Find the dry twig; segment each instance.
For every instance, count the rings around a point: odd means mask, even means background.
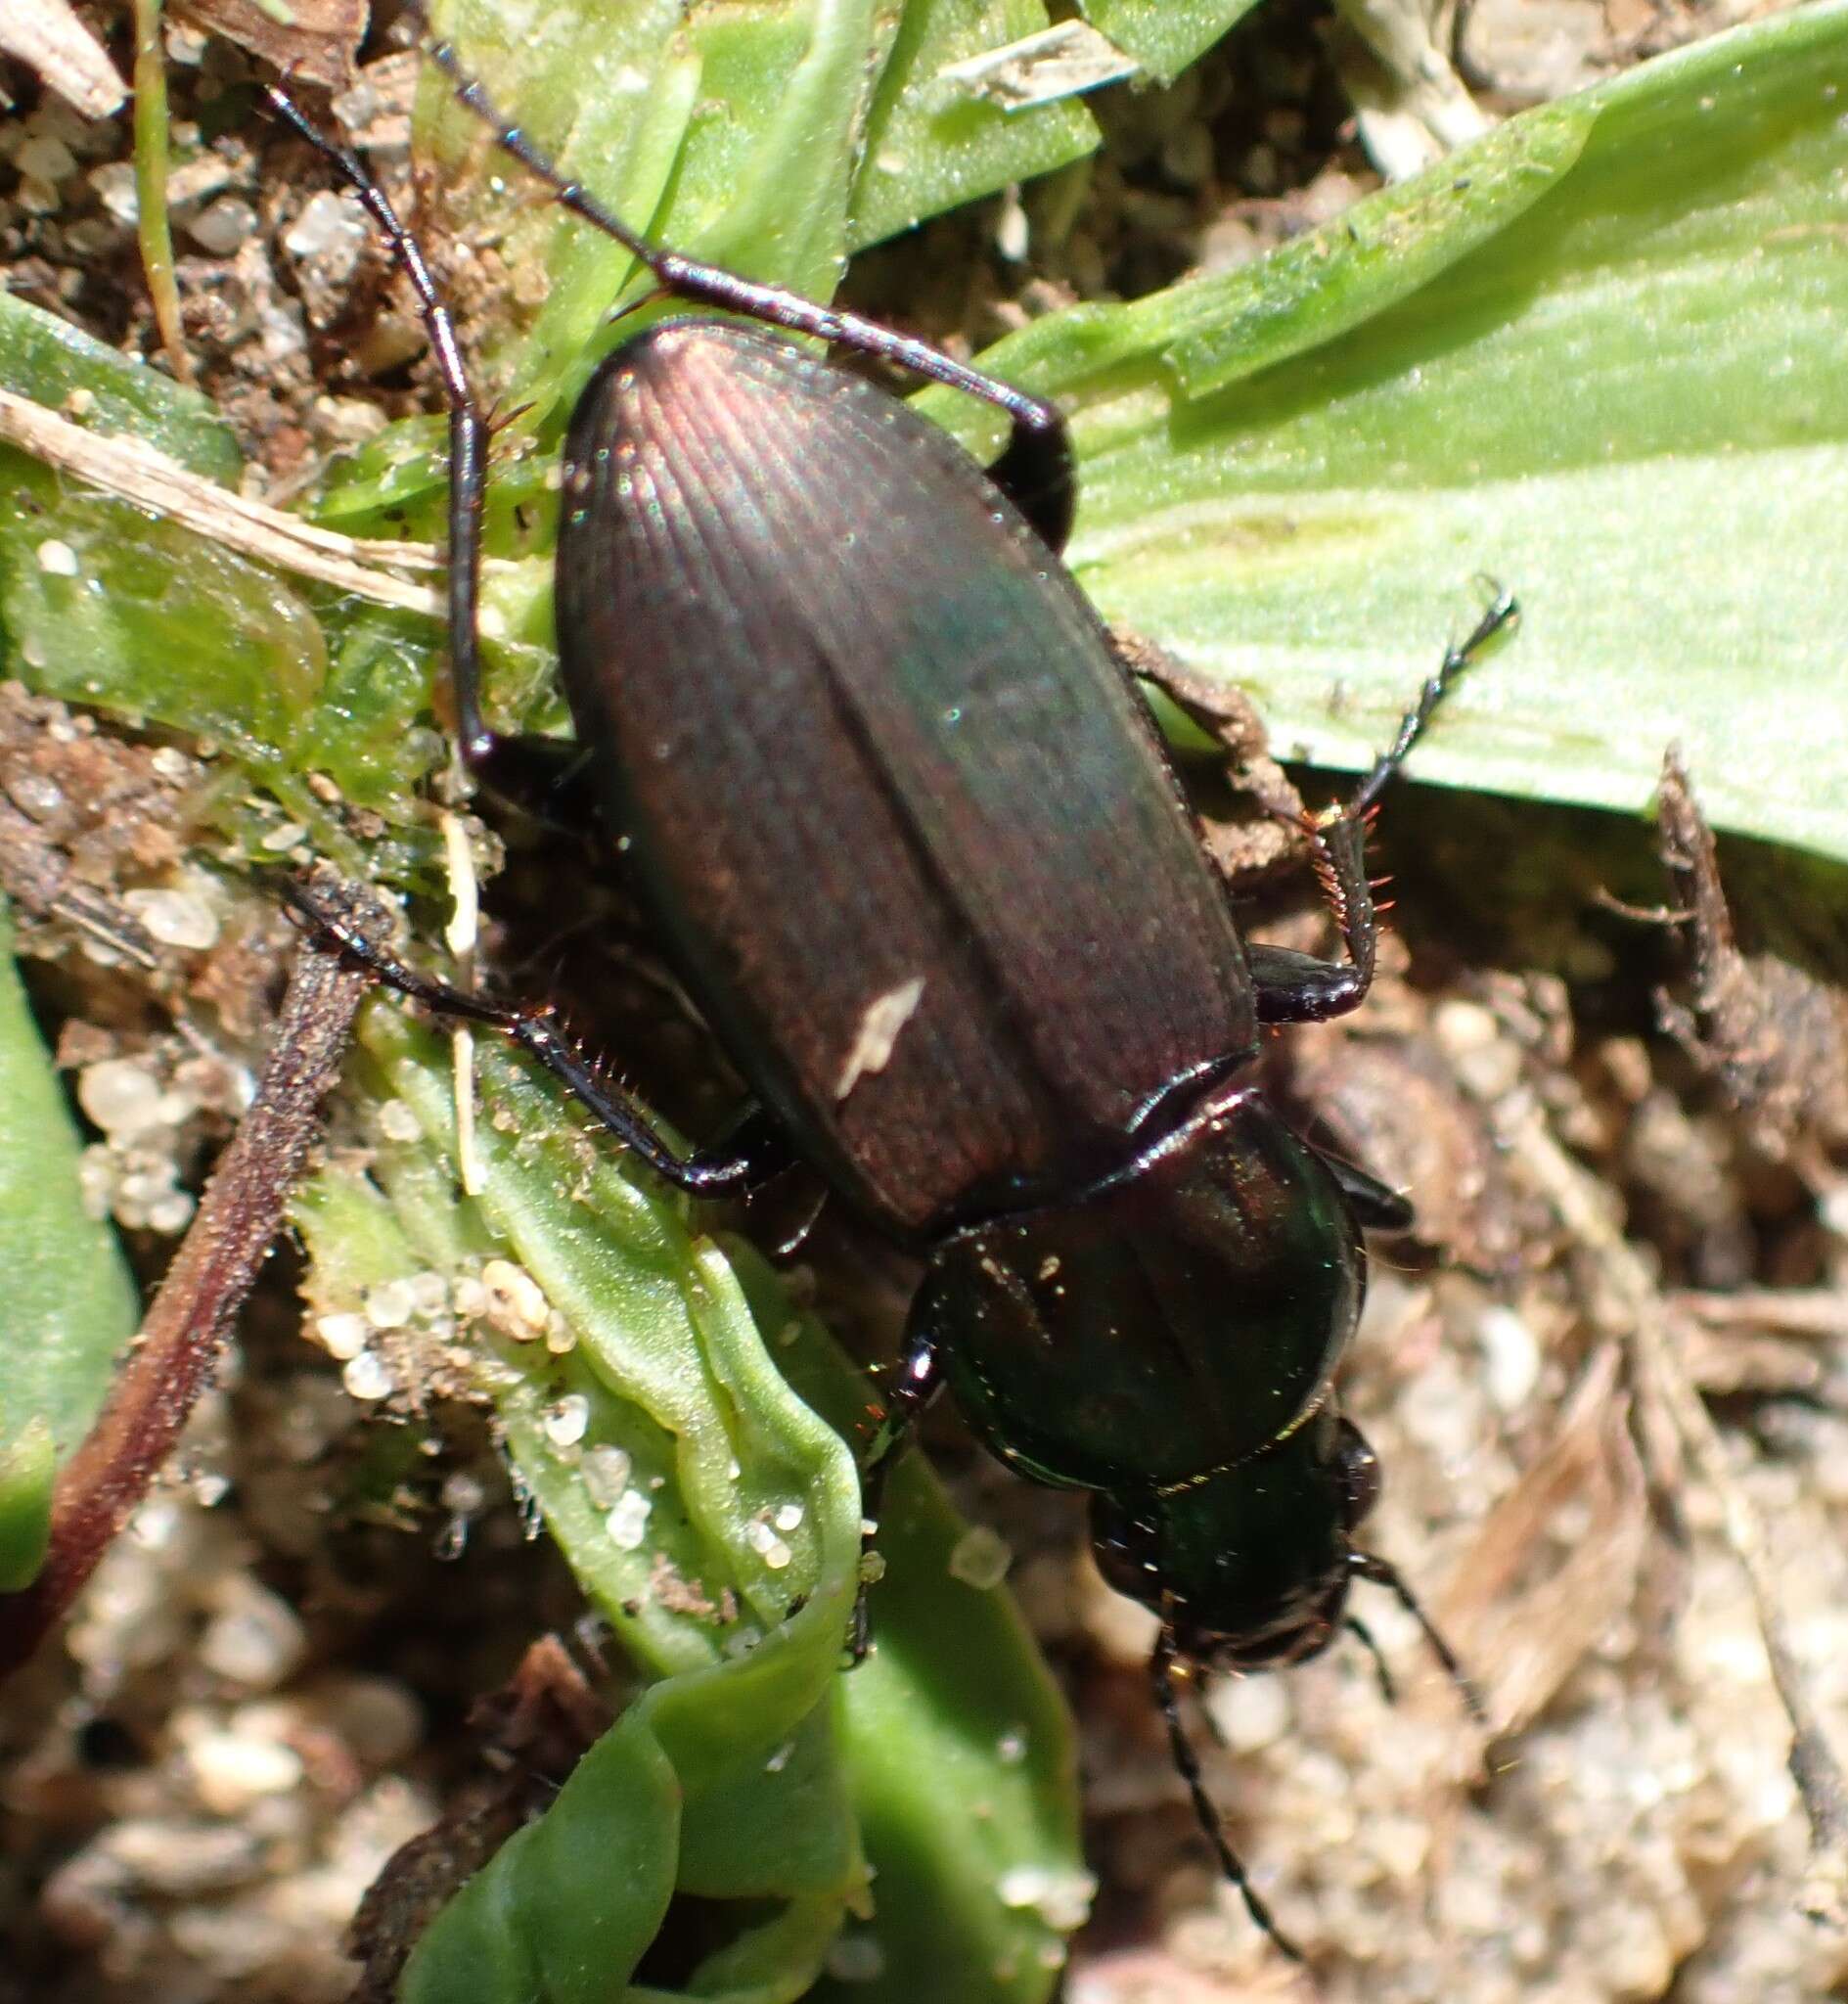
[[[248,499],[194,473],[139,439],[96,433],[23,396],[0,388],[0,439],[104,491],[181,524],[214,542],[286,570],[322,581],[375,602],[437,617],[441,603],[437,589],[394,574],[407,569],[432,573],[442,567],[437,553],[424,543],[358,539],[320,528],[295,517]]]
[[[50,1542],[45,1564],[31,1587],[0,1600],[0,1677],[21,1666],[66,1612],[109,1546],[139,1505],[216,1367],[234,1320],[265,1261],[312,1142],[320,1101],[337,1076],[368,978],[305,937],[296,954],[269,1055],[253,1101],[219,1162],[96,1425],[58,1475],[54,1494]]]

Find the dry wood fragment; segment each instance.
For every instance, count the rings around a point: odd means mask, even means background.
[[[106,52],[66,0],[5,0],[0,6],[0,52],[13,57],[39,75],[47,85],[87,117],[104,118],[120,109],[126,99],[126,88]]]

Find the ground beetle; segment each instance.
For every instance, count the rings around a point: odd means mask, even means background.
[[[384,982],[439,1010],[498,1026],[536,1056],[659,1174],[696,1196],[735,1196],[802,1160],[870,1225],[924,1260],[883,1423],[866,1460],[867,1517],[876,1519],[881,1473],[923,1405],[945,1384],[987,1447],[1032,1480],[1092,1491],[1095,1550],[1106,1579],[1161,1617],[1151,1675],[1176,1762],[1222,1866],[1259,1925],[1292,1955],[1218,1826],[1177,1708],[1176,1666],[1249,1669],[1312,1657],[1337,1632],[1353,1578],[1384,1584],[1419,1619],[1453,1676],[1458,1667],[1391,1566],[1352,1542],[1377,1491],[1375,1460],[1330,1390],[1364,1296],[1363,1226],[1405,1228],[1405,1201],[1293,1133],[1252,1080],[1263,1026],[1330,1019],[1358,1005],[1373,979],[1376,921],[1362,859],[1365,817],[1460,668],[1514,612],[1503,598],[1444,665],[1352,801],[1305,830],[1348,950],[1343,964],[1243,941],[1127,662],[1057,556],[1072,518],[1072,459],[1058,410],[879,326],[649,245],[550,165],[439,43],[430,50],[466,103],[568,209],[628,247],[666,294],[877,356],[996,403],[1011,419],[1011,444],[988,470],[886,392],[756,325],[684,318],[657,323],[600,365],[568,427],[555,591],[563,679],[604,818],[686,984],[755,1098],[722,1148],[678,1155],[542,1009],[507,1009],[438,984],[394,962],[296,891],[297,907]],[[450,643],[463,754],[486,783],[506,785],[524,754],[483,724],[475,617],[486,425],[468,387],[449,317],[417,248],[362,167],[272,91],[274,109],[333,159],[383,227],[419,296],[451,405]]]

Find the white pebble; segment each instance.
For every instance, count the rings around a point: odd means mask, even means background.
[[[1828,1185],[1819,1200],[1817,1207],[1819,1218],[1825,1229],[1839,1238],[1848,1239],[1848,1178],[1843,1178]]]
[[[371,1326],[363,1315],[352,1312],[329,1313],[318,1317],[315,1324],[316,1334],[322,1345],[337,1361],[349,1361],[359,1355],[371,1339]]]
[[[216,943],[220,931],[218,917],[208,902],[200,893],[168,888],[147,888],[128,890],[121,899],[125,909],[139,919],[156,941],[187,950],[203,951]]]
[[[608,1444],[599,1444],[586,1451],[581,1466],[581,1476],[586,1493],[594,1507],[608,1511],[617,1504],[628,1485],[632,1472],[632,1458],[624,1449]]]
[[[187,225],[187,233],[198,246],[211,255],[230,256],[256,231],[258,218],[249,204],[236,197],[225,197],[213,202]]]
[[[39,569],[48,574],[68,577],[78,576],[80,569],[79,558],[69,544],[57,538],[48,538],[38,544],[35,554]]]
[[[7,795],[22,811],[38,820],[48,820],[62,810],[66,802],[65,791],[53,780],[42,774],[23,772],[7,783]]]
[[[1494,1404],[1505,1413],[1521,1408],[1532,1393],[1540,1377],[1541,1348],[1529,1325],[1515,1310],[1501,1304],[1492,1304],[1478,1319],[1478,1334],[1485,1355],[1484,1384]]]
[[[746,1541],[757,1554],[767,1569],[774,1571],[784,1570],[790,1564],[792,1556],[790,1548],[772,1528],[768,1523],[758,1520],[746,1526]]]
[[[188,1748],[186,1756],[196,1794],[203,1808],[226,1817],[240,1814],[263,1797],[288,1794],[300,1784],[304,1767],[300,1754],[282,1743],[218,1732],[199,1740]]]
[[[414,1143],[421,1135],[421,1124],[412,1109],[399,1100],[387,1101],[379,1111],[378,1123],[381,1133],[388,1140],[399,1143]]]
[[[284,246],[293,257],[302,258],[332,254],[335,262],[351,266],[365,247],[368,225],[354,198],[324,190],[314,195],[282,238]]]
[[[77,1099],[84,1113],[98,1128],[117,1139],[146,1132],[160,1125],[164,1096],[158,1083],[138,1061],[124,1058],[101,1060],[83,1069],[77,1080]]]
[[[542,1415],[542,1425],[547,1437],[556,1448],[575,1445],[583,1439],[588,1430],[591,1403],[586,1395],[573,1393],[563,1396],[546,1408]]]
[[[147,1222],[149,1229],[160,1236],[177,1236],[190,1224],[196,1210],[196,1200],[189,1192],[174,1190],[151,1203],[147,1208]]]
[[[387,1397],[393,1389],[395,1382],[389,1369],[383,1358],[373,1351],[364,1351],[347,1363],[341,1375],[342,1385],[350,1396],[360,1401],[372,1401]]]
[[[330,1723],[361,1759],[383,1766],[400,1760],[416,1749],[425,1735],[424,1711],[411,1692],[391,1679],[354,1675],[318,1690],[315,1702]]]
[[[363,1292],[362,1302],[366,1319],[375,1329],[385,1330],[403,1327],[410,1319],[415,1304],[412,1290],[408,1280],[399,1278],[370,1286]]]
[[[39,133],[25,139],[13,155],[14,164],[23,175],[29,175],[55,185],[76,172],[77,161],[68,147],[54,134]]]
[[[972,1526],[957,1543],[949,1557],[948,1570],[952,1577],[978,1590],[989,1590],[999,1586],[1007,1575],[1013,1557],[1010,1547],[993,1529],[985,1526]]]
[[[1029,1865],[1014,1868],[1003,1874],[996,1889],[1003,1904],[1013,1910],[1031,1909],[1055,1932],[1065,1933],[1075,1930],[1088,1918],[1098,1884],[1094,1875],[1084,1871],[1061,1872]]]
[[[551,1308],[537,1283],[523,1268],[504,1259],[491,1259],[483,1265],[480,1278],[487,1295],[486,1311],[489,1322],[496,1329],[519,1342],[534,1341],[545,1331]]]
[[[639,1490],[631,1489],[624,1492],[607,1517],[607,1529],[612,1543],[623,1551],[639,1550],[645,1540],[653,1502]]]
[[[1231,1677],[1211,1685],[1205,1701],[1227,1746],[1237,1754],[1249,1754],[1282,1742],[1288,1734],[1291,1722],[1291,1704],[1285,1679],[1276,1676]]]
[[[87,179],[110,214],[120,224],[133,227],[139,216],[138,197],[132,163],[123,161],[105,163],[91,169]]]
[[[251,1689],[272,1689],[286,1679],[299,1663],[306,1646],[302,1622],[287,1602],[245,1577],[228,1584],[220,1599],[220,1610],[205,1626],[199,1648],[199,1662],[212,1674]]]
[[[260,1852],[250,1832],[235,1826],[201,1826],[197,1823],[140,1817],[115,1824],[100,1842],[107,1857],[136,1885],[166,1894],[193,1897],[246,1885],[258,1871]]]
[[[449,1305],[449,1287],[445,1276],[433,1270],[425,1270],[406,1279],[414,1316],[429,1319],[442,1315]]]

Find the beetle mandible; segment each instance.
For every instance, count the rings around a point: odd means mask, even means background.
[[[555,587],[562,679],[603,813],[684,982],[754,1097],[722,1146],[678,1154],[631,1099],[602,1079],[545,1009],[505,1008],[404,968],[295,889],[296,908],[387,984],[438,1010],[497,1026],[549,1067],[608,1129],[676,1186],[699,1197],[738,1196],[802,1160],[869,1225],[924,1262],[882,1423],[864,1463],[867,1519],[877,1520],[882,1475],[923,1406],[945,1385],[983,1444],[1030,1480],[1091,1491],[1094,1549],[1106,1580],[1160,1617],[1150,1674],[1175,1761],[1222,1868],[1262,1929],[1294,1956],[1219,1826],[1178,1710],[1177,1665],[1244,1670],[1310,1658],[1340,1630],[1352,1580],[1377,1581],[1409,1608],[1472,1707],[1458,1664],[1391,1565],[1354,1542],[1378,1486],[1375,1459],[1330,1389],[1364,1296],[1363,1228],[1410,1224],[1401,1197],[1295,1134],[1253,1081],[1263,1027],[1327,1020],[1358,1006],[1374,979],[1376,922],[1363,858],[1365,818],[1461,669],[1515,611],[1502,596],[1443,664],[1351,800],[1306,828],[1347,952],[1334,962],[1242,940],[1130,666],[1058,557],[1073,517],[1073,459],[1059,410],[906,336],[652,245],[550,164],[439,42],[429,47],[459,96],[569,210],[625,245],[668,295],[756,321],[664,320],[601,364],[569,422]],[[490,787],[519,769],[522,742],[496,739],[481,715],[476,609],[486,433],[444,303],[411,236],[360,163],[271,89],[273,109],[335,162],[382,227],[418,296],[450,404],[449,640],[462,754]],[[819,337],[989,400],[1010,418],[1010,444],[985,471],[942,432],[875,386],[793,344],[787,334]]]

